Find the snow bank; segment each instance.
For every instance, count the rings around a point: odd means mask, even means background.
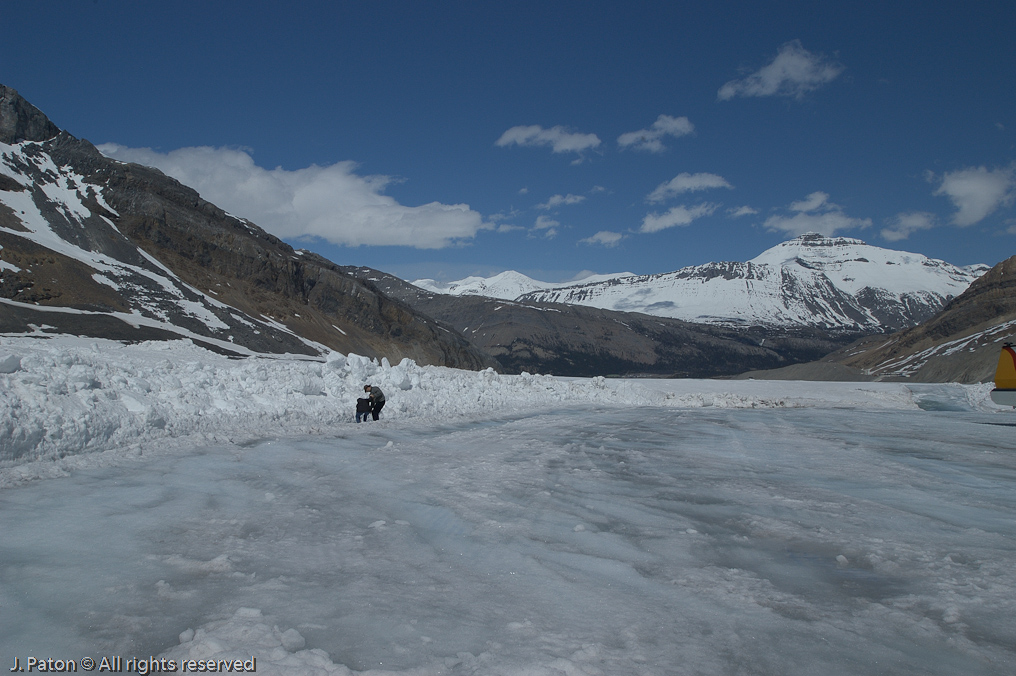
[[[367,383],[380,387],[389,398],[381,420],[395,421],[422,417],[439,418],[518,411],[560,404],[567,401],[632,402],[643,406],[658,398],[629,386],[607,388],[603,381],[563,382],[547,376],[501,376],[493,371],[473,372],[437,367],[420,367],[408,358],[395,366],[360,356],[333,353],[326,361],[278,358],[230,359],[194,346],[190,341],[154,342],[131,345],[95,340],[4,338],[0,349],[0,463],[8,464],[64,456],[196,434],[238,440],[284,434],[317,432],[354,422],[355,401]]]
[[[562,378],[527,374],[513,376],[418,365],[407,358],[395,365],[355,355],[331,354],[326,360],[268,357],[232,359],[201,349],[187,340],[126,345],[112,341],[72,338],[0,337],[0,469],[100,452],[146,453],[173,440],[242,442],[272,436],[337,433],[354,421],[355,401],[367,383],[379,386],[388,396],[381,423],[519,414],[571,405],[768,408],[814,406],[913,409],[922,405],[912,386],[884,383],[794,383],[766,381],[622,380]],[[971,407],[987,407],[987,388],[956,386],[946,399],[968,401]],[[0,483],[31,478],[42,469],[4,471]]]

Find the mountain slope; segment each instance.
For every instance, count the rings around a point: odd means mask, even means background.
[[[875,380],[902,380],[918,382],[955,382],[966,383],[989,382],[993,379],[1001,345],[1006,342],[1016,340],[1016,255],[993,267],[930,319],[914,327],[886,336],[870,336],[814,362],[768,372],[748,373],[743,375],[762,378]]]
[[[455,328],[480,348],[495,356],[508,372],[527,372],[574,376],[619,375],[646,375],[676,377],[711,377],[732,375],[750,369],[766,368],[815,359],[851,341],[851,336],[831,336],[819,329],[797,329],[733,328],[693,324],[678,320],[571,305],[503,300],[474,295],[436,294],[370,268],[348,268],[353,275],[370,280],[382,291]]]
[[[421,363],[477,368],[495,365],[496,361],[403,303],[388,298],[369,283],[351,277],[322,257],[295,250],[251,223],[231,216],[201,198],[197,192],[151,168],[106,159],[89,143],[60,130],[15,91],[0,84],[0,330],[7,332],[63,332],[138,340],[154,337],[188,337],[209,347],[234,353],[289,353],[315,355],[329,349],[397,360],[407,356]]]
[[[605,281],[530,292],[517,300],[565,303],[647,314],[725,326],[815,327],[830,330],[870,333],[890,331],[911,326],[933,315],[946,301],[962,292],[987,266],[963,268],[919,255],[873,247],[859,240],[807,234],[773,247],[749,262],[712,263],[684,268],[670,273],[616,278]]]
[[[919,382],[987,382],[993,379],[1001,344],[1016,339],[1016,255],[998,264],[973,283],[965,292],[951,301],[933,318],[915,327],[895,334],[880,342],[869,341],[863,350],[858,346],[834,357],[836,361],[846,366],[860,369],[880,379],[906,379]]]

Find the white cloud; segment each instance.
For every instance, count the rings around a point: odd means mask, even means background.
[[[712,214],[719,206],[715,204],[703,203],[690,208],[686,206],[675,206],[663,214],[650,213],[646,215],[638,232],[647,233],[653,233],[672,227],[689,225],[698,218]]]
[[[946,173],[942,176],[940,186],[932,193],[937,196],[947,196],[953,203],[957,210],[952,220],[954,224],[963,227],[972,225],[982,220],[1000,207],[1013,205],[1016,176],[1012,167],[990,170],[982,165]],[[935,180],[934,175],[929,174],[929,180]]]
[[[646,198],[648,202],[655,203],[664,201],[679,194],[717,188],[733,188],[723,177],[709,173],[699,173],[695,174],[681,173],[669,182],[661,184],[651,193]]]
[[[549,129],[537,125],[511,127],[496,141],[495,146],[503,147],[515,144],[522,146],[551,147],[554,153],[574,152],[579,153],[599,146],[602,141],[594,134],[584,134],[570,131],[562,126],[556,126]]]
[[[190,147],[162,153],[146,148],[130,148],[114,144],[105,144],[98,147],[103,154],[114,159],[152,166],[198,191],[203,198],[233,214],[248,219],[280,238],[293,239],[316,237],[338,245],[399,245],[427,249],[448,247],[458,240],[473,238],[479,230],[488,228],[481,215],[464,204],[448,205],[434,202],[414,207],[403,206],[382,192],[392,179],[386,176],[361,176],[355,173],[356,163],[346,161],[327,166],[313,166],[292,171],[279,168],[268,170],[258,166],[246,151],[226,148]]]
[[[531,231],[532,233],[542,232],[542,236],[546,238],[551,238],[557,235],[560,222],[540,214],[537,218]]]
[[[799,40],[794,40],[783,45],[774,60],[769,64],[742,79],[729,81],[718,90],[718,97],[722,102],[736,97],[789,96],[800,99],[806,94],[835,79],[845,69],[839,64],[826,60],[823,56],[814,54],[804,49]]]
[[[539,215],[536,220],[533,227],[538,230],[553,228],[560,225],[558,221],[543,215]]]
[[[549,198],[547,202],[542,204],[538,204],[536,208],[547,210],[556,208],[560,206],[576,204],[586,200],[585,196],[571,194],[565,195],[556,194]]]
[[[494,227],[495,232],[502,233],[506,233],[526,229],[524,227],[504,222],[516,218],[520,212],[512,208],[510,211],[493,214],[487,216],[487,221],[497,227]]]
[[[512,219],[518,216],[520,212],[514,208],[506,212],[500,212],[488,215],[487,220],[492,223],[499,223],[503,221]]]
[[[687,117],[676,118],[666,115],[660,115],[650,128],[622,134],[617,141],[620,147],[624,149],[631,147],[637,150],[642,150],[655,153],[663,152],[667,148],[662,144],[662,139],[667,136],[672,136],[676,138],[690,134],[694,132],[694,126]]]
[[[804,200],[792,202],[788,208],[793,211],[800,212],[812,212],[824,208],[837,208],[837,206],[828,202],[829,196],[826,192],[817,191],[808,195]]]
[[[804,200],[791,203],[787,209],[796,213],[792,216],[775,215],[765,220],[765,226],[771,230],[784,232],[795,236],[811,232],[831,236],[840,231],[870,227],[872,223],[870,218],[860,219],[847,216],[843,211],[842,207],[829,201],[829,194],[819,191],[809,194]]]
[[[588,238],[579,240],[579,243],[594,245],[601,245],[609,248],[617,245],[624,236],[620,233],[605,231],[600,231]]]
[[[881,231],[881,236],[888,241],[899,241],[907,238],[914,232],[935,227],[937,223],[934,215],[926,212],[911,212],[899,214],[888,222],[889,226]]]
[[[772,230],[780,231],[796,236],[807,233],[816,233],[831,236],[841,231],[868,227],[872,224],[870,219],[857,219],[849,217],[839,211],[826,212],[828,213],[814,214],[800,213],[792,217],[773,216],[766,220],[765,225]]]
[[[728,213],[731,218],[738,218],[759,213],[758,210],[746,205],[741,207],[731,208],[727,210]]]

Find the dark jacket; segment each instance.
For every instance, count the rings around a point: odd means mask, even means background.
[[[356,413],[367,413],[371,411],[371,403],[370,399],[366,398],[358,398],[357,400]]]

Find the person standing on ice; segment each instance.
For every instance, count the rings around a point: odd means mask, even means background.
[[[380,388],[368,384],[364,386],[364,391],[368,393],[368,397],[371,403],[371,410],[370,410],[373,420],[379,420],[379,414],[385,403],[386,399],[384,394]]]

